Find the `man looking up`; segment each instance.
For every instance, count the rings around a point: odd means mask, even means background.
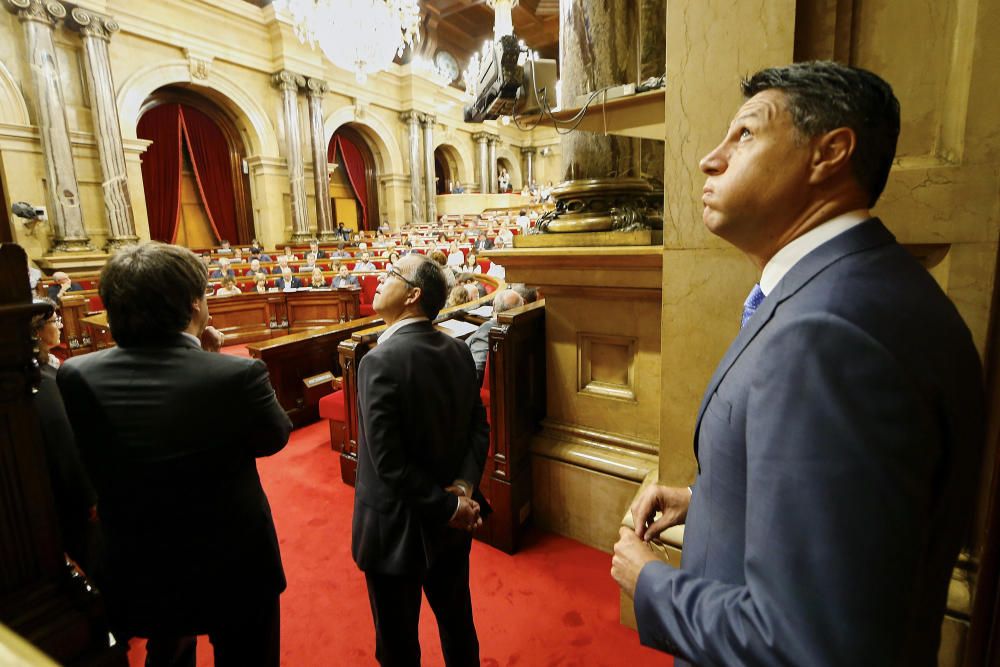
[[[389,326],[378,339],[378,345],[361,359],[358,370],[358,464],[352,534],[352,556],[365,575],[376,633],[376,657],[383,666],[420,665],[418,623],[422,589],[437,619],[445,663],[450,666],[479,665],[479,646],[472,614],[469,580],[470,533],[481,525],[478,485],[488,450],[488,430],[472,357],[464,343],[436,330],[431,323],[446,300],[446,284],[441,267],[423,255],[412,254],[400,259],[374,292],[373,307]]]
[[[705,175],[703,221],[709,229],[747,254],[763,272],[742,310],[743,326],[708,385],[697,420],[694,449],[700,467],[693,490],[653,485],[631,507],[636,530],[622,529],[611,574],[633,598],[641,641],[701,665],[935,665],[950,575],[972,512],[983,434],[983,396],[980,362],[967,327],[935,281],[870,213],[887,181],[900,127],[898,103],[888,84],[870,72],[829,62],[813,62],[763,70],[742,83],[745,100],[721,144],[700,162]],[[686,523],[681,570],[656,561],[643,543],[676,523]]]
[[[150,243],[122,248],[109,260],[102,272],[99,287],[116,347],[73,358],[61,367],[58,381],[82,456],[98,493],[98,506],[107,544],[109,578],[104,587],[117,634],[148,637],[146,666],[195,666],[195,635],[209,634],[218,666],[279,666],[279,596],[286,584],[269,505],[260,483],[254,458],[273,454],[285,446],[292,426],[276,399],[263,362],[217,353],[223,338],[208,323],[207,272],[197,256],[180,246]],[[240,415],[239,420],[220,419],[218,415]]]

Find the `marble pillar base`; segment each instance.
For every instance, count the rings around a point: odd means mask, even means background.
[[[124,237],[119,237],[108,239],[104,247],[105,252],[112,253],[126,246],[139,243],[139,236],[126,236]]]
[[[81,253],[92,252],[96,249],[91,243],[88,237],[80,239],[64,239],[54,240],[49,252],[50,254],[59,253]]]
[[[294,232],[291,237],[290,243],[306,243],[316,236],[310,231],[303,231],[301,232]]]
[[[595,178],[565,181],[552,190],[552,195],[556,202],[555,210],[548,212],[539,219],[537,227],[539,231],[551,234],[607,232],[611,231],[630,232],[642,230],[662,229],[662,193],[658,194],[644,178]]]
[[[319,233],[318,239],[322,242],[332,242],[341,240],[341,236],[332,230],[326,230]]]

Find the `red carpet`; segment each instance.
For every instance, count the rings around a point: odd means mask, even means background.
[[[484,667],[672,665],[670,657],[639,646],[637,633],[618,624],[618,589],[609,574],[611,556],[555,535],[536,533],[515,557],[474,541],[471,560],[473,602]],[[374,635],[363,577],[350,558],[350,535],[353,489],[340,482],[338,457],[330,450],[328,425],[323,421],[296,431],[287,447],[275,456],[257,461],[277,526],[289,586],[282,598],[282,664],[291,667],[313,667],[374,665]],[[433,616],[425,602],[421,617],[420,637],[424,665],[443,665]],[[198,649],[198,667],[212,665],[211,645],[202,637]],[[141,641],[134,641],[129,656],[132,667],[142,666],[145,652]]]

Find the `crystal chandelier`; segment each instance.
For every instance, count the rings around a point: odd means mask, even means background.
[[[419,40],[420,9],[419,0],[277,0],[276,5],[290,13],[297,37],[313,47],[317,45],[336,66],[355,73],[358,83],[364,84],[368,76],[387,68],[396,55],[400,55],[406,47]]]

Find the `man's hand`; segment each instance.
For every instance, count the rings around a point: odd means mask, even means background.
[[[480,507],[478,503],[470,499],[463,496],[458,496],[458,509],[456,513],[448,523],[449,527],[459,530],[471,532],[482,526],[482,519],[480,516]]]
[[[201,335],[200,339],[203,350],[211,352],[219,352],[224,342],[224,334],[212,326],[206,326]]]
[[[637,537],[647,542],[659,536],[660,533],[670,527],[684,522],[690,502],[691,492],[687,487],[670,487],[654,484],[646,488],[633,503],[630,508]],[[660,518],[654,521],[656,512],[661,512]]]
[[[612,562],[611,575],[625,593],[634,598],[636,583],[641,570],[647,563],[658,559],[653,553],[650,547],[640,540],[634,532],[625,527],[620,527],[620,540],[615,544]]]

